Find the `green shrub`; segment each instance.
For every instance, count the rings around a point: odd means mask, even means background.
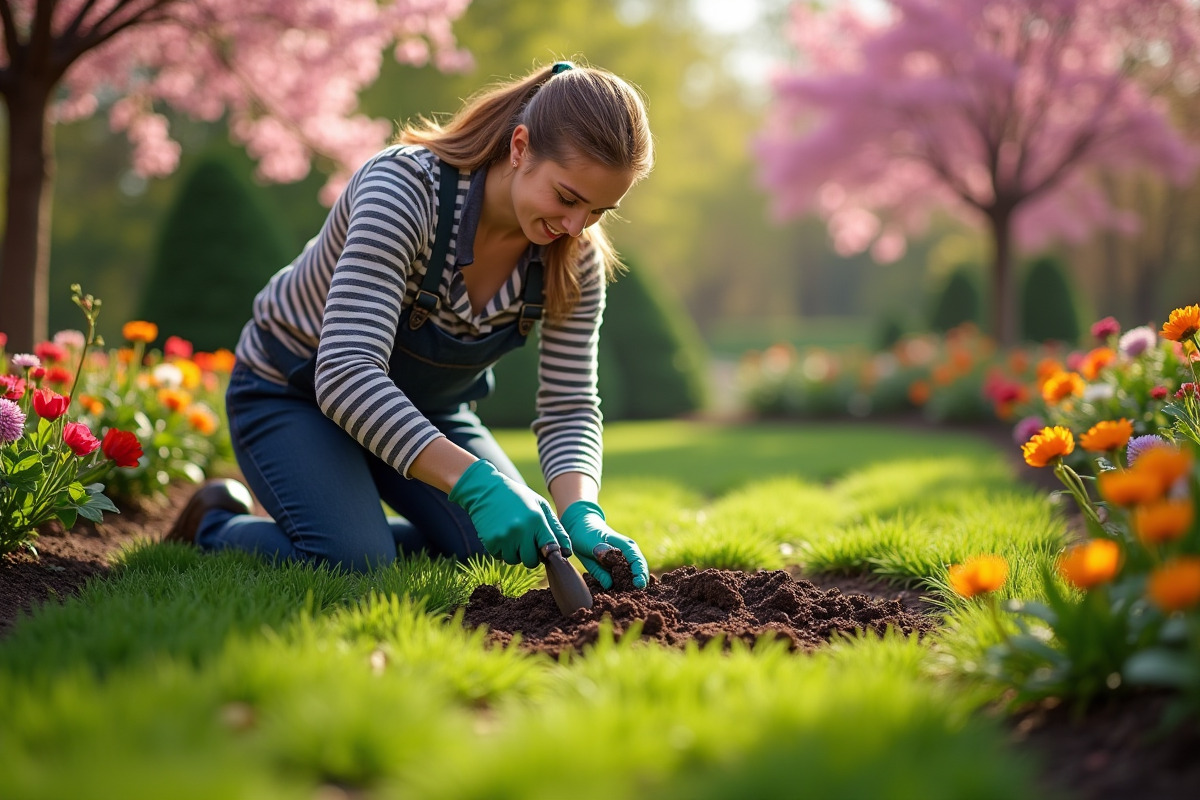
[[[243,325],[250,317],[253,297],[291,257],[275,219],[257,197],[254,188],[220,155],[203,156],[187,177],[166,216],[159,234],[159,242],[137,316],[161,324],[167,332],[188,339],[199,349],[234,348]]]
[[[933,300],[929,318],[929,328],[935,332],[944,333],[966,322],[979,324],[980,320],[981,299],[974,268],[963,263],[954,269]]]
[[[698,331],[681,306],[670,300],[646,271],[632,264],[629,271],[609,287],[599,355],[599,388],[605,420],[669,418],[697,410],[704,404],[706,356]],[[479,403],[478,412],[485,423],[498,427],[523,427],[533,421],[536,380],[537,342],[531,339],[524,348],[505,357],[495,368],[497,392]]]
[[[1071,344],[1077,343],[1080,336],[1079,310],[1076,297],[1068,278],[1066,269],[1061,260],[1053,256],[1046,255],[1033,260],[1027,269],[1021,287],[1019,308],[1021,337],[1027,341],[1038,342],[1055,341]]]

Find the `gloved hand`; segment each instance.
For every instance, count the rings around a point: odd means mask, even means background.
[[[528,487],[514,481],[500,472],[488,461],[479,459],[466,469],[452,488],[448,498],[467,511],[486,550],[493,555],[510,564],[520,563],[531,569],[538,565],[541,546],[557,541],[565,557],[569,557],[571,551],[570,540],[547,501]]]
[[[571,504],[562,515],[562,523],[570,537],[575,553],[588,571],[606,590],[612,588],[613,582],[612,576],[595,560],[599,553],[610,547],[615,547],[623,553],[632,570],[634,587],[645,588],[648,582],[648,565],[636,542],[616,532],[607,525],[603,510],[596,503],[581,499]]]

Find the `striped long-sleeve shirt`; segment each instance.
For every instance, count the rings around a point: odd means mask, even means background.
[[[264,378],[282,384],[287,379],[269,360],[260,332],[265,329],[293,353],[306,357],[317,351],[316,395],[323,412],[373,453],[407,476],[414,459],[431,441],[442,436],[388,375],[388,364],[401,312],[412,304],[431,258],[437,217],[437,187],[442,165],[436,156],[422,147],[394,146],[381,151],[355,173],[318,234],[295,260],[275,275],[255,299],[252,320],[245,327],[237,347],[238,359]],[[605,299],[605,276],[594,251],[587,247],[580,268],[582,297],[569,316],[557,323],[542,323],[534,430],[546,483],[566,472],[582,472],[600,482],[602,421],[597,390],[597,346]],[[439,291],[442,301],[428,322],[461,339],[478,338],[514,321],[519,314],[528,252],[496,296],[477,314],[473,313],[460,269],[473,260],[473,241],[483,196],[483,174],[460,178],[452,240]]]

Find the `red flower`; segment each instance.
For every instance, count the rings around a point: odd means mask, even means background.
[[[45,376],[47,371],[45,367],[39,366],[30,370],[29,374],[31,378],[35,380],[39,380]]]
[[[65,424],[63,435],[63,440],[69,446],[76,456],[82,457],[95,451],[102,444],[92,433],[86,424],[77,422]]]
[[[35,345],[34,353],[41,359],[43,363],[65,361],[69,355],[65,348],[53,342],[47,341]]]
[[[143,454],[143,449],[134,433],[111,428],[106,433],[101,443],[102,451],[107,458],[115,462],[117,467],[136,467]]]
[[[1154,386],[1150,392],[1150,397],[1157,400],[1165,399],[1169,393],[1168,387],[1162,386]]]
[[[189,359],[192,357],[194,349],[192,343],[178,336],[173,335],[167,338],[164,344],[164,356],[169,359],[175,357]]]
[[[65,385],[69,384],[73,380],[73,375],[68,369],[58,366],[52,366],[47,369],[44,379],[46,383]]]
[[[1182,384],[1179,390],[1175,394],[1175,398],[1180,399],[1184,399],[1188,394],[1195,395],[1197,394],[1197,387],[1195,383],[1191,382],[1187,382]]]
[[[53,421],[66,413],[70,400],[67,396],[58,394],[49,389],[36,389],[33,394],[33,406],[36,413],[44,419]]]
[[[2,349],[6,346],[7,342],[7,334],[0,332],[0,349]]]
[[[1091,335],[1101,342],[1106,342],[1110,337],[1118,335],[1121,331],[1119,322],[1114,317],[1110,316],[1102,319],[1094,323],[1091,328]]]
[[[24,395],[26,388],[26,384],[25,380],[15,375],[0,375],[0,397],[11,400],[18,400]]]

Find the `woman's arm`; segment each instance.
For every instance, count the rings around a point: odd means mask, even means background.
[[[565,472],[554,478],[550,483],[549,490],[560,515],[572,504],[579,500],[587,500],[594,503],[598,498],[598,486],[594,478],[584,473],[578,472]]]

